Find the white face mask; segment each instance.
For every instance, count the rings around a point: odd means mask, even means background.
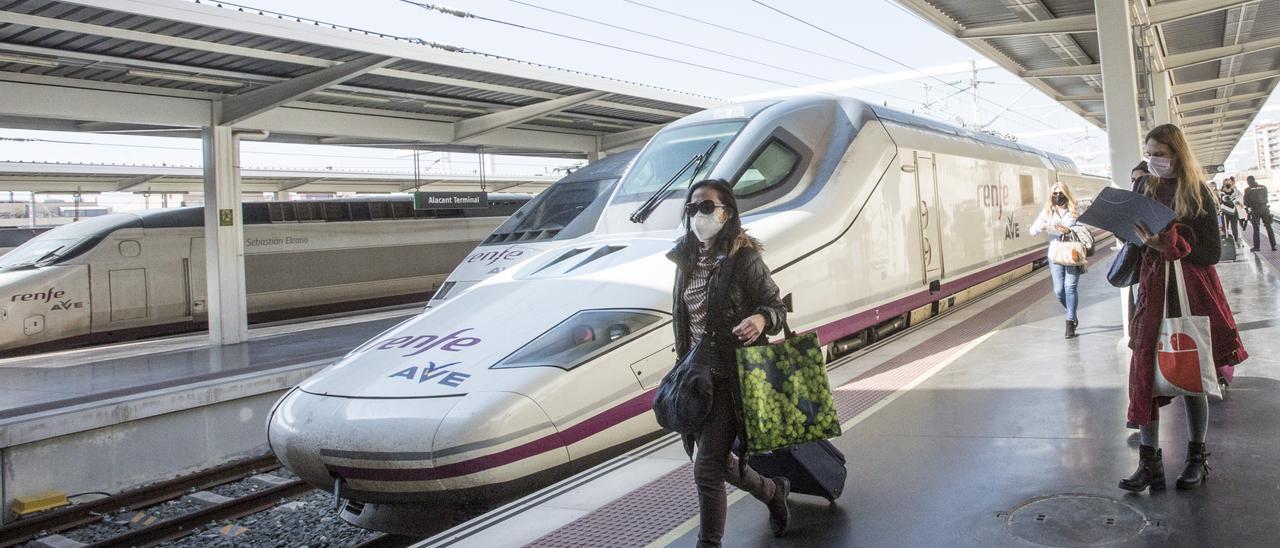
[[[691,225],[693,231],[695,235],[701,242],[706,243],[716,236],[724,226],[724,221],[719,218],[718,212],[708,213],[698,213],[692,218]]]

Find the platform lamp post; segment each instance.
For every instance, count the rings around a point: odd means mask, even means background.
[[[1142,159],[1135,52],[1132,31],[1133,26],[1129,0],[1094,0],[1094,4],[1100,55],[1105,116],[1110,155],[1112,186],[1127,188],[1121,181],[1129,181],[1130,170]],[[1124,340],[1127,340],[1132,299],[1131,288],[1121,290],[1121,309]]]

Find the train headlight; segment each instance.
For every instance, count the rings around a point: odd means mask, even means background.
[[[644,310],[586,310],[577,313],[536,338],[496,364],[492,368],[555,367],[570,370],[623,344],[627,341],[658,327],[667,316],[656,312]]]

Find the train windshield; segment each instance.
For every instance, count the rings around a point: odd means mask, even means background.
[[[617,178],[607,178],[595,180],[568,182],[561,182],[552,186],[546,194],[526,216],[515,229],[516,232],[553,230],[563,229],[610,187]]]
[[[613,200],[614,204],[642,202],[660,188],[695,156],[706,151],[714,141],[720,143],[697,173],[687,173],[671,187],[672,192],[687,189],[691,181],[697,181],[711,171],[729,144],[746,122],[742,120],[698,125],[675,129],[659,134],[644,151],[627,174]]]
[[[745,124],[746,120],[735,120],[695,125],[668,130],[658,134],[637,159],[622,181],[610,204],[611,212],[607,217],[612,232],[643,230],[663,230],[675,227],[679,221],[679,207],[668,202],[684,199],[685,191],[692,182],[704,178],[712,171],[724,152]],[[709,158],[703,162],[696,173],[687,172],[669,188],[663,201],[643,225],[630,223],[617,206],[628,205],[633,210],[657,191],[694,157],[707,151],[713,143],[718,143]]]
[[[52,265],[64,260],[77,256],[98,243],[104,237],[116,229],[139,224],[138,217],[131,215],[107,215],[60,226],[30,240],[0,257],[0,270]]]

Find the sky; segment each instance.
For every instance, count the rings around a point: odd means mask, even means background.
[[[446,6],[480,16],[465,19],[423,9],[400,0],[361,0],[355,10],[349,2],[302,0],[238,0],[238,4],[352,27],[458,46],[480,52],[718,98],[742,99],[809,86],[955,122],[975,123],[975,103],[969,92],[969,62],[978,62],[977,124],[1045,150],[1069,155],[1088,171],[1102,173],[1107,159],[1106,134],[953,38],[888,0],[758,0],[451,0]],[[0,160],[200,165],[198,140],[0,130]],[[410,151],[245,142],[242,166],[317,169],[411,170],[413,165]],[[498,172],[547,172],[566,163],[562,160],[499,158]],[[435,171],[470,172],[474,157],[433,155],[424,159]],[[1228,162],[1228,170],[1246,169],[1254,165],[1253,141],[1246,136]],[[1257,121],[1280,119],[1280,102],[1273,97]],[[832,30],[835,38],[791,19],[768,6]],[[716,24],[721,28],[679,17],[665,11]],[[906,66],[937,75],[928,79]],[[548,35],[547,31],[572,36],[580,40]],[[582,39],[616,47],[587,44]]]

